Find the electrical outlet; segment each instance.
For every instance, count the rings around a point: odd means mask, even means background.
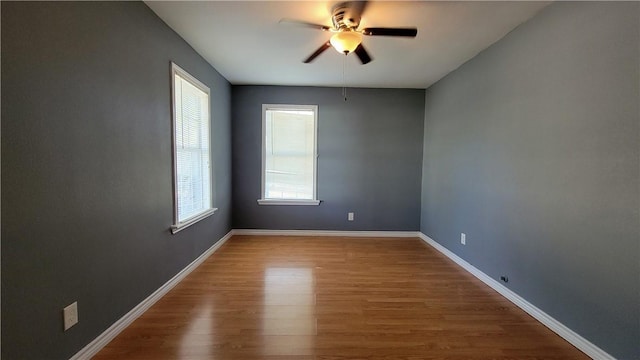
[[[466,235],[465,233],[461,233],[460,240],[460,241],[462,245],[466,245]]]
[[[353,212],[349,212],[348,215],[348,221],[354,221],[354,214]]]
[[[73,326],[78,323],[78,311],[77,302],[74,302],[63,309],[64,330],[66,331],[67,330]]]

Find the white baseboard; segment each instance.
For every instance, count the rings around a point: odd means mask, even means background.
[[[181,281],[201,264],[227,241],[233,234],[233,229],[187,266],[148,297],[117,321],[90,343],[69,359],[72,360],[88,360],[95,355],[121,332],[146,311]]]
[[[414,231],[346,231],[324,230],[276,230],[254,229],[233,229],[233,235],[246,235],[257,236],[261,235],[266,236],[311,236],[362,237],[419,237],[420,232]]]
[[[615,360],[615,358],[549,315],[503,285],[458,256],[426,235],[420,232],[419,237],[428,244],[446,256],[487,285],[530,315],[590,357],[599,360]]]

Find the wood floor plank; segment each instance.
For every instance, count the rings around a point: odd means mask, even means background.
[[[305,360],[390,359],[589,359],[585,355],[505,299],[420,240],[411,238],[290,237],[274,236],[235,236],[95,356],[96,360],[121,359],[297,359]]]

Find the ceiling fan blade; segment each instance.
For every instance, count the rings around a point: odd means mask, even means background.
[[[354,51],[362,63],[363,65],[368,63],[372,60],[368,53],[365,49],[362,44],[359,44],[355,51]]]
[[[331,30],[331,27],[319,24],[316,24],[308,22],[292,19],[283,18],[278,22],[281,24],[291,25],[295,26],[311,28],[320,30],[325,31]]]
[[[364,28],[362,31],[363,35],[378,36],[392,36],[411,37],[415,37],[417,34],[417,28],[384,28],[372,27],[370,28]]]
[[[330,42],[326,42],[320,47],[312,54],[306,59],[302,62],[306,63],[309,63],[313,61],[314,59],[331,46]]]

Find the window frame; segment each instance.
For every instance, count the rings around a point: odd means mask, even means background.
[[[318,152],[317,147],[318,125],[318,105],[305,105],[283,104],[262,104],[262,127],[261,152],[262,156],[261,173],[261,192],[260,197],[257,201],[259,205],[319,205],[321,201],[317,198],[317,166]],[[265,198],[266,180],[266,116],[267,110],[294,110],[313,111],[314,115],[313,134],[313,163],[312,167],[313,173],[313,199],[289,199]]]
[[[173,224],[170,228],[172,235],[214,214],[218,209],[214,207],[214,201],[215,197],[214,188],[214,171],[213,150],[211,145],[212,137],[211,93],[210,88],[176,64],[171,61],[171,98],[172,120],[172,174],[173,208]],[[177,156],[177,116],[176,95],[176,75],[188,82],[193,86],[207,94],[207,111],[208,115],[207,120],[209,148],[208,146],[209,164],[209,175],[210,195],[208,207],[204,210],[181,221],[179,220],[178,205],[178,179]]]

